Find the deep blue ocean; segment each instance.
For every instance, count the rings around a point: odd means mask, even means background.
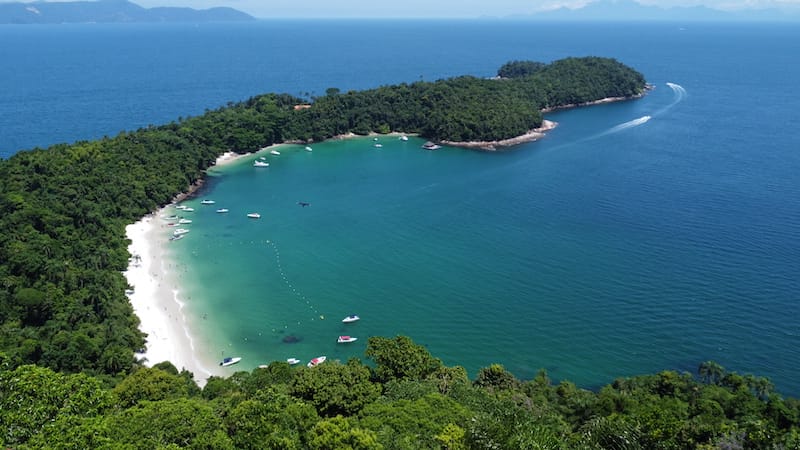
[[[210,353],[244,355],[243,368],[291,356],[306,359],[323,354],[339,359],[363,355],[367,336],[407,334],[449,365],[461,364],[474,376],[479,368],[499,362],[522,379],[545,367],[553,379],[569,379],[590,389],[619,377],[670,369],[694,372],[701,361],[714,360],[731,370],[771,377],[780,392],[800,396],[800,240],[800,139],[794,127],[800,118],[800,27],[783,24],[580,24],[489,21],[264,21],[250,24],[0,26],[0,155],[7,157],[19,150],[99,137],[196,114],[261,93],[284,92],[309,98],[332,86],[345,90],[461,75],[492,76],[503,62],[520,58],[546,62],[569,56],[609,56],[638,69],[656,88],[643,99],[548,114],[560,125],[542,140],[500,154],[457,150],[421,151],[418,141],[383,137],[380,150],[368,139],[315,144],[313,153],[289,146],[264,171],[254,171],[252,158],[214,171],[204,195],[232,209],[226,216],[198,206],[190,235],[170,247],[183,272],[188,310]],[[358,335],[360,341],[344,346],[334,343],[338,334]],[[345,327],[339,319],[354,312],[363,319]],[[252,209],[263,213],[259,222],[243,216]],[[300,342],[283,343],[290,334]]]

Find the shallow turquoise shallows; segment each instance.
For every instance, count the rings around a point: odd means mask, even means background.
[[[266,91],[319,96],[330,86],[346,90],[466,74],[489,77],[508,59],[549,61],[569,56],[611,56],[641,71],[656,88],[643,99],[547,114],[560,125],[542,140],[499,154],[447,148],[432,152],[420,149],[423,140],[380,137],[381,149],[369,138],[313,144],[313,153],[300,146],[282,148],[265,169],[254,169],[251,158],[214,171],[205,191],[196,199],[191,234],[171,244],[195,331],[201,334],[213,361],[224,355],[243,356],[242,369],[290,357],[362,358],[368,336],[407,334],[449,365],[464,365],[473,377],[479,368],[498,362],[523,379],[544,367],[555,380],[568,379],[592,389],[617,377],[673,369],[694,372],[701,361],[715,360],[731,370],[771,377],[781,393],[800,396],[800,326],[797,321],[800,286],[800,143],[796,130],[800,100],[800,27],[777,24],[537,24],[509,21],[275,21],[250,24],[0,27],[0,85],[12,88],[0,90],[0,148],[4,157],[21,148],[97,137],[193,114]],[[362,320],[345,326],[340,319],[357,313]],[[356,336],[357,342],[337,344],[338,335]],[[216,205],[199,205],[201,198],[215,199]],[[247,219],[248,212],[259,212],[262,219]]]

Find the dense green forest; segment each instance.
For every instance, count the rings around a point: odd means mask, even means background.
[[[531,381],[520,381],[498,364],[483,368],[471,382],[462,366],[447,367],[408,337],[371,337],[366,352],[370,366],[354,359],[344,362],[326,362],[314,368],[292,367],[282,361],[224,378],[212,377],[201,390],[188,372],[179,372],[169,363],[138,369],[109,387],[99,379],[83,374],[65,374],[29,364],[10,369],[6,360],[0,360],[0,445],[13,448],[202,449],[680,449],[800,449],[800,402],[773,394],[771,384],[762,378],[726,372],[720,365],[708,361],[699,366],[699,380],[689,374],[666,371],[654,375],[621,378],[595,392],[581,390],[567,380],[554,385],[543,370]]]
[[[710,363],[703,366],[704,383],[674,372],[620,380],[594,394],[564,382],[552,386],[543,372],[533,381],[520,381],[499,366],[488,366],[471,382],[462,367],[448,367],[406,339],[371,338],[366,356],[374,362],[369,367],[357,361],[294,369],[282,363],[221,379],[212,378],[201,391],[188,373],[179,373],[168,363],[144,369],[133,353],[146,344],[125,293],[128,255],[124,227],[170,201],[202,179],[205,171],[223,151],[249,152],[274,143],[319,140],[347,133],[413,132],[432,140],[495,140],[517,136],[541,124],[543,109],[585,103],[608,97],[635,97],[646,89],[643,75],[610,58],[568,58],[548,64],[517,62],[504,66],[499,79],[460,77],[432,82],[417,82],[344,93],[332,88],[323,96],[307,100],[283,94],[264,94],[192,117],[99,139],[24,151],[0,163],[0,444],[14,448],[697,448],[772,448],[771,443],[798,448],[798,402],[779,398],[765,379],[728,373]]]

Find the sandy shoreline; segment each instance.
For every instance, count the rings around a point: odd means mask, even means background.
[[[150,366],[163,361],[169,361],[179,370],[186,369],[194,374],[195,381],[202,386],[210,375],[221,375],[216,362],[198,356],[205,353],[196,346],[183,310],[184,303],[180,296],[180,287],[177,283],[176,274],[172,269],[175,265],[166,258],[166,247],[169,243],[167,222],[160,218],[165,208],[126,227],[126,236],[132,241],[128,248],[132,256],[128,269],[124,274],[132,290],[128,296],[135,313],[140,319],[140,330],[147,334],[146,351],[136,355],[140,358],[146,358],[145,365]]]
[[[182,299],[176,271],[177,264],[168,259],[167,252],[171,227],[161,217],[175,213],[167,206],[126,227],[126,237],[131,240],[128,250],[131,256],[128,268],[124,274],[133,291],[128,292],[129,301],[140,321],[139,329],[147,334],[145,353],[137,353],[137,358],[145,358],[144,364],[149,366],[168,360],[179,370],[185,369],[192,372],[197,383],[202,387],[209,376],[230,374],[219,369],[218,361],[201,356],[213,354],[198,347],[183,309],[186,300]],[[215,166],[227,165],[249,155],[227,152],[217,158]],[[191,195],[199,185],[176,197],[177,202]]]

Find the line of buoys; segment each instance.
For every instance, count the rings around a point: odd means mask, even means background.
[[[308,307],[320,320],[324,320],[324,315],[320,313],[318,309],[293,285],[287,276],[280,260],[280,253],[275,243],[271,240],[267,240],[265,244],[271,247],[275,255],[275,259],[279,275],[280,275],[283,281],[290,290],[294,296],[305,302]],[[309,319],[313,321],[317,318],[313,316]],[[301,326],[301,320],[296,323]],[[288,328],[288,325],[284,325],[284,329]]]

